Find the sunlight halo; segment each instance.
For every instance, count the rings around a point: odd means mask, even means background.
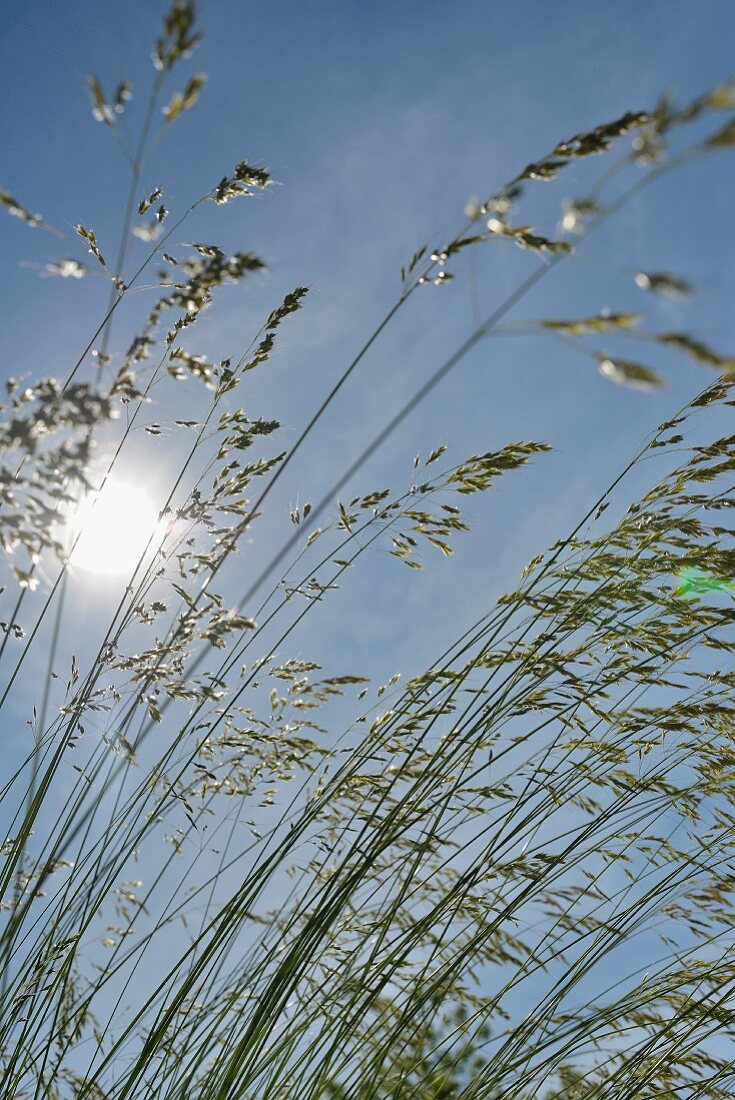
[[[71,565],[88,573],[103,576],[115,576],[133,572],[150,539],[161,527],[157,508],[145,489],[111,477],[98,493],[90,493],[80,500],[70,516],[67,527],[67,539]]]

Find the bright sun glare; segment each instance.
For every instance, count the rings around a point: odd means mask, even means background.
[[[70,561],[72,565],[93,574],[110,576],[132,573],[152,536],[159,527],[158,511],[146,490],[122,481],[109,479],[99,493],[91,493],[80,501],[68,524],[68,540],[71,551]]]

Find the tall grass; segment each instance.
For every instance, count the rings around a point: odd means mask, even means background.
[[[91,227],[76,228],[84,255],[48,266],[64,277],[98,269],[110,282],[110,303],[61,380],[9,385],[3,417],[0,528],[12,597],[0,647],[5,714],[29,707],[29,731],[2,784],[1,1097],[99,1100],[360,1097],[722,1097],[734,1095],[732,1048],[735,745],[733,741],[733,553],[725,517],[733,499],[734,439],[716,431],[733,398],[733,361],[688,332],[662,332],[628,312],[523,323],[593,359],[609,383],[652,389],[662,377],[644,363],[651,344],[717,371],[678,413],[655,430],[568,536],[537,556],[510,591],[407,681],[374,686],[362,670],[334,675],[288,645],[375,549],[388,548],[398,567],[420,568],[424,552],[451,554],[454,536],[468,529],[461,502],[543,455],[545,444],[524,439],[449,466],[440,447],[416,461],[413,485],[341,499],[368,460],[481,339],[518,329],[504,320],[534,285],[570,262],[588,234],[661,176],[735,144],[734,91],[721,86],[679,109],[667,100],[561,142],[467,214],[447,245],[419,249],[406,266],[399,296],[287,450],[271,445],[277,421],[250,417],[239,406],[238,385],[277,354],[282,325],[297,326],[307,291],[299,286],[274,308],[245,352],[217,364],[190,348],[198,320],[223,286],[263,269],[259,256],[198,243],[184,256],[178,233],[204,203],[242,201],[272,183],[267,169],[243,161],[180,214],[168,214],[161,193],[138,194],[163,103],[165,127],[175,125],[203,90],[198,73],[168,90],[199,40],[192,4],[175,0],[154,50],[155,75],[138,137],[131,147],[117,124],[131,94],[123,84],[110,99],[95,78],[89,81],[94,115],[121,144],[131,174],[115,263],[110,265]],[[238,543],[257,534],[264,505],[337,394],[409,299],[450,279],[464,250],[518,246],[539,258],[532,272],[381,425],[370,444],[319,501],[293,509],[291,531],[247,581],[236,567]],[[104,620],[95,638],[80,638],[68,581],[81,532],[65,519],[88,493],[88,526],[141,427],[178,465],[129,577],[95,589]],[[558,235],[541,236],[518,215],[529,190],[595,154],[603,156],[596,184],[584,199],[566,206]],[[122,363],[109,358],[110,325],[129,318],[159,263],[153,308],[138,321]],[[638,274],[641,294],[689,294],[692,288],[674,274]],[[32,229],[52,228],[4,190],[0,200]],[[183,386],[192,415],[153,420]],[[641,500],[625,497],[631,474],[650,468],[655,476]],[[130,271],[131,229],[149,245],[147,259]],[[600,350],[628,339],[643,349],[632,358]]]

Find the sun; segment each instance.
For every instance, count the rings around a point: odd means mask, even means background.
[[[93,492],[85,496],[77,505],[67,524],[67,543],[69,548],[71,565],[88,573],[103,576],[116,576],[132,573],[152,538],[161,528],[158,511],[147,491],[143,488],[115,478],[109,478],[98,493]]]

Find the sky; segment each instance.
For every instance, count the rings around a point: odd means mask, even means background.
[[[205,95],[159,143],[141,188],[160,185],[174,214],[244,158],[267,166],[279,184],[259,200],[205,210],[191,237],[254,250],[267,261],[270,271],[241,290],[224,292],[196,339],[212,357],[237,354],[279,298],[296,284],[310,287],[307,308],[284,331],[281,354],[267,374],[253,375],[248,397],[261,415],[279,415],[286,446],[397,296],[401,264],[424,242],[435,248],[456,233],[467,200],[484,198],[563,137],[653,103],[664,89],[683,100],[729,77],[735,12],[729,2],[617,4],[557,3],[267,3],[214,0],[200,4],[204,41],[187,68],[209,74]],[[653,426],[701,384],[701,372],[671,356],[662,364],[671,385],[654,396],[610,386],[588,361],[542,341],[482,341],[381,452],[357,484],[362,490],[408,478],[414,453],[444,443],[451,461],[522,437],[545,440],[555,452],[521,473],[495,498],[472,503],[479,534],[464,541],[454,561],[429,560],[425,577],[394,568],[364,610],[356,651],[373,652],[401,593],[408,621],[423,613],[420,631],[393,621],[390,635],[422,659],[429,657],[432,615],[461,629],[473,612],[478,580],[491,597],[513,582],[524,561],[565,530]],[[92,120],[84,80],[93,72],[108,90],[123,78],[133,81],[132,125],[151,74],[149,52],[164,6],[155,2],[10,3],[1,46],[0,140],[2,186],[68,232],[79,221],[94,228],[105,252],[115,252],[126,182],[122,160],[104,127]],[[732,158],[722,158],[690,169],[633,202],[580,251],[579,263],[559,266],[513,314],[512,319],[643,308],[630,274],[639,268],[677,271],[703,289],[693,306],[651,305],[660,328],[699,324],[719,347],[730,337]],[[421,290],[363,363],[307,445],[280,508],[310,498],[370,440],[384,421],[537,261],[509,246],[458,265],[454,284]],[[65,375],[107,293],[102,280],[42,280],[34,266],[78,248],[28,231],[13,218],[0,226],[3,370]],[[568,182],[539,199],[549,233],[561,198],[575,192]],[[111,350],[120,354],[129,329],[112,329]]]
[[[281,328],[278,353],[266,369],[252,372],[238,394],[249,415],[279,418],[278,448],[287,448],[400,293],[399,271],[418,246],[440,247],[458,231],[468,199],[482,200],[564,138],[630,111],[651,108],[665,90],[682,102],[729,78],[735,13],[731,3],[533,2],[386,3],[205,0],[198,6],[204,41],[170,86],[197,70],[209,76],[203,97],[161,139],[141,180],[141,195],[160,185],[172,219],[242,159],[267,166],[279,185],[258,198],[202,208],[174,239],[255,251],[269,267],[239,288],[225,288],[192,337],[192,351],[236,359],[282,296],[299,284],[310,287],[304,310]],[[344,495],[411,483],[413,458],[443,443],[448,463],[522,439],[542,440],[554,448],[492,491],[465,501],[473,533],[457,539],[454,559],[424,552],[421,574],[378,552],[311,624],[299,652],[388,676],[420,670],[517,579],[526,561],[572,528],[650,430],[704,384],[703,368],[654,348],[645,361],[666,375],[668,386],[652,394],[615,386],[598,374],[595,362],[546,339],[499,337],[479,342],[357,476]],[[153,72],[149,54],[166,4],[140,1],[6,2],[0,53],[0,185],[65,232],[65,241],[28,229],[13,217],[0,220],[0,370],[12,376],[67,375],[107,304],[105,279],[46,279],[38,268],[66,254],[89,260],[72,230],[79,221],[94,229],[104,253],[115,255],[127,185],[126,167],[107,129],[92,118],[85,80],[93,73],[107,90],[128,79],[135,92],[125,117],[135,132]],[[735,348],[731,214],[735,158],[725,155],[684,168],[634,199],[521,301],[507,319],[584,316],[603,310],[645,310],[652,329],[691,328],[725,352]],[[421,288],[395,318],[322,419],[272,498],[259,535],[241,549],[231,597],[292,531],[287,512],[296,504],[316,500],[422,383],[539,261],[501,241],[461,257],[449,286]],[[556,182],[529,188],[526,219],[553,237],[562,200],[584,193],[606,162],[592,158]],[[132,443],[127,474],[165,491],[174,469],[156,442],[139,433]],[[676,272],[700,290],[685,304],[652,299],[633,284],[639,269]],[[100,586],[72,577],[76,606],[71,641],[93,634],[99,617]],[[110,352],[119,359],[150,300],[143,290],[111,330]],[[168,392],[149,419],[171,417]],[[130,263],[140,262],[146,246],[134,240]],[[40,644],[34,654],[39,674],[46,658]]]
[[[283,327],[278,355],[238,393],[249,415],[278,416],[282,446],[287,448],[400,292],[399,270],[419,245],[441,246],[458,231],[467,201],[483,199],[562,139],[630,111],[650,109],[665,90],[681,102],[731,77],[735,8],[729,0],[605,2],[355,0],[204,0],[199,6],[204,42],[184,69],[209,75],[203,98],[162,139],[141,183],[141,195],[160,185],[173,216],[245,158],[267,166],[279,184],[260,198],[207,209],[178,238],[256,251],[269,267],[241,288],[227,290],[197,328],[193,350],[237,358],[272,308],[296,285],[310,287],[305,309]],[[467,502],[474,532],[458,540],[453,560],[424,554],[425,573],[413,573],[382,553],[311,624],[297,655],[316,653],[337,672],[361,671],[366,662],[378,677],[418,672],[516,580],[525,562],[573,526],[646,435],[708,381],[700,366],[654,349],[648,362],[667,375],[667,387],[651,395],[615,386],[598,374],[594,362],[547,340],[497,337],[480,342],[355,479],[355,492],[411,483],[413,457],[443,443],[452,462],[524,438],[548,442],[553,449],[494,492]],[[16,218],[0,220],[0,369],[4,375],[66,375],[95,327],[108,294],[104,281],[42,278],[38,267],[65,254],[85,258],[72,236],[77,222],[93,227],[104,252],[115,254],[126,185],[123,162],[107,131],[92,118],[84,81],[93,72],[108,90],[125,78],[135,86],[128,117],[136,125],[152,70],[149,54],[165,5],[154,1],[5,0],[0,55],[0,185],[69,235],[65,242],[27,230]],[[735,160],[731,154],[687,167],[631,202],[515,308],[509,319],[584,316],[602,310],[645,310],[653,328],[692,328],[724,351],[734,352],[732,202]],[[396,410],[539,261],[503,241],[497,251],[474,251],[457,263],[451,285],[421,287],[378,342],[318,426],[264,518],[265,549],[244,547],[231,592],[241,590],[262,558],[290,534],[289,507],[318,497]],[[599,162],[533,192],[529,205],[540,231],[554,236],[560,199],[579,195],[605,164]],[[640,269],[677,272],[700,289],[691,303],[652,301],[634,285]],[[77,579],[71,639],[95,626],[100,593]],[[130,476],[166,480],[142,438],[135,442]],[[111,353],[124,353],[130,329],[121,324],[111,332]],[[171,410],[156,406],[151,415],[164,420]]]

